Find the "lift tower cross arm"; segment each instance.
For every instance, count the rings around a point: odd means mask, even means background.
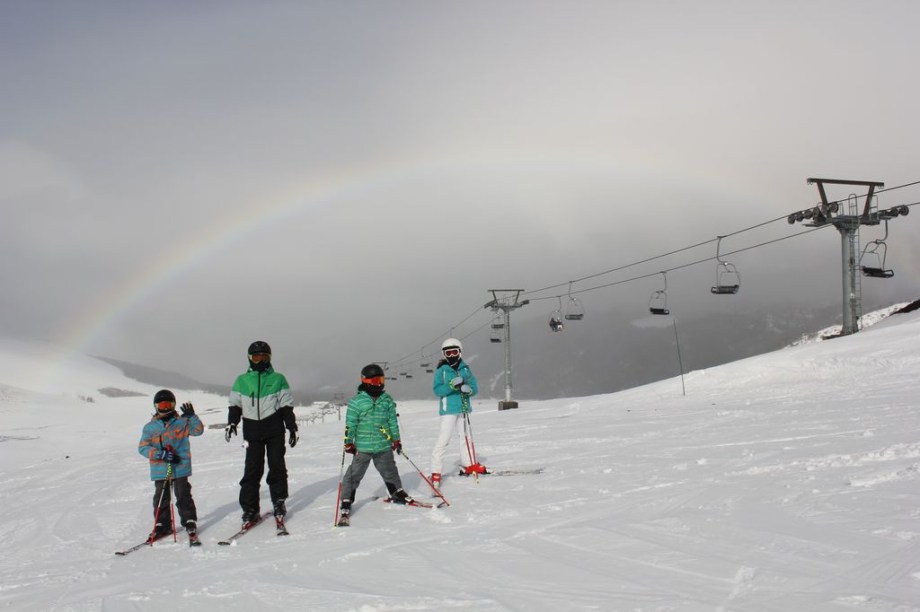
[[[822,201],[823,210],[827,211],[829,204],[824,186],[826,184],[864,186],[868,188],[864,207],[862,217],[866,218],[870,218],[870,209],[873,195],[876,188],[884,187],[884,182],[818,178],[807,178],[807,184],[816,184]]]

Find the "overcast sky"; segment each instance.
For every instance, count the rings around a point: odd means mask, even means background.
[[[443,335],[489,299],[489,288],[537,289],[578,279],[784,216],[818,200],[810,176],[880,181],[891,187],[920,180],[916,25],[920,14],[917,2],[423,2],[0,2],[0,281],[0,335],[52,341],[84,352],[182,372],[206,382],[229,383],[245,366],[245,348],[255,338],[273,344],[276,365],[296,387],[349,384],[365,362],[401,358]],[[774,298],[809,303],[839,298],[839,235],[830,228],[737,256],[745,285],[731,308]],[[887,264],[898,271],[883,291],[913,300],[920,289],[920,251],[915,247],[918,210],[891,223]],[[671,288],[701,287],[698,307],[706,307],[713,267],[671,274]],[[750,231],[724,242],[729,251],[805,229],[782,223],[765,234]],[[594,313],[616,307],[623,294],[598,291],[582,295]],[[882,195],[881,206],[920,201],[917,187]],[[520,314],[541,324],[556,303],[544,299]],[[626,275],[640,274],[711,254],[709,247]],[[644,305],[657,280],[626,290]],[[489,342],[481,335],[470,338],[468,353]],[[594,286],[623,276],[597,278],[573,288]]]

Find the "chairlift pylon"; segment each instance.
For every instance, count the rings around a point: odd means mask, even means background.
[[[661,273],[664,280],[664,287],[661,289],[653,292],[649,301],[649,310],[652,315],[669,315],[670,313],[667,303],[667,279],[666,272],[662,271]]]
[[[885,234],[883,238],[874,240],[868,243],[860,255],[859,264],[861,270],[864,276],[875,278],[890,278],[894,276],[894,271],[890,269],[885,269],[885,263],[887,251],[888,222],[886,218],[885,223]]]
[[[734,265],[723,260],[720,255],[720,246],[723,236],[718,236],[716,258],[717,262],[716,269],[716,282],[715,286],[711,287],[711,293],[718,295],[728,295],[737,294],[740,288],[740,274]]]

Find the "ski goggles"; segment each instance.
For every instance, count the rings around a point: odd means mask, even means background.
[[[157,410],[161,411],[165,411],[169,410],[174,409],[176,405],[176,401],[162,401],[155,404]]]
[[[250,361],[253,363],[260,363],[264,361],[270,361],[271,355],[267,353],[256,353],[249,356]]]
[[[371,378],[363,377],[361,379],[362,383],[373,386],[384,386],[385,382],[385,378],[386,377],[382,376],[369,377]]]
[[[459,348],[448,348],[443,350],[444,357],[456,357],[460,356],[461,352]]]

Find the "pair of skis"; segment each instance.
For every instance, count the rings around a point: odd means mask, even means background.
[[[230,545],[235,541],[240,538],[261,523],[273,515],[273,512],[266,512],[256,519],[243,524],[242,528],[227,539],[219,541],[218,544],[224,546]],[[276,530],[276,535],[281,536],[285,536],[289,535],[282,516],[275,516]]]
[[[437,504],[424,502],[413,499],[402,504],[398,504],[390,497],[374,497],[373,500],[378,500],[384,503],[393,503],[397,505],[402,505],[414,507],[430,509],[443,507],[447,505],[447,501],[441,501]],[[339,514],[335,527],[345,527],[350,526],[350,513],[348,514]]]
[[[219,541],[218,544],[228,546],[274,514],[267,512],[256,519],[256,520],[245,523],[240,530],[224,540]],[[115,555],[124,556],[141,549],[152,546],[154,542],[158,541],[173,534],[167,533],[154,538],[149,538],[143,542],[135,545],[123,550],[116,551]],[[290,535],[284,522],[283,517],[275,517],[276,529],[276,535],[281,536]],[[201,546],[201,542],[198,538],[197,533],[189,536],[189,547]]]
[[[539,474],[544,473],[544,468],[535,468],[533,469],[512,469],[488,470],[479,474],[480,475],[503,476]],[[460,476],[468,476],[470,475],[461,473]]]

